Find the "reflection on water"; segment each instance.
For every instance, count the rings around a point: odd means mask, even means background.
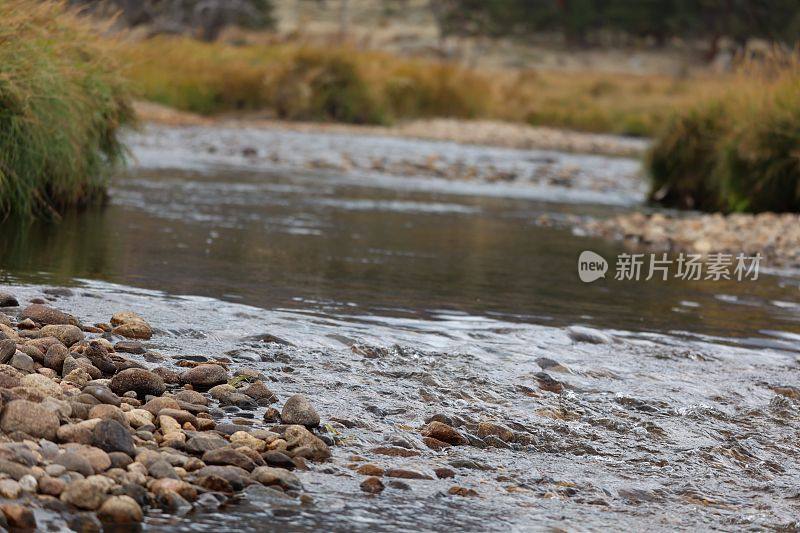
[[[107,208],[67,216],[60,224],[23,227],[6,222],[1,228],[0,267],[19,280],[70,283],[73,278],[99,279],[174,293],[211,296],[266,308],[301,308],[350,315],[435,317],[439,311],[453,311],[532,323],[570,324],[579,322],[623,330],[684,331],[723,337],[773,337],[776,344],[786,340],[775,332],[799,333],[795,279],[764,276],[757,282],[617,282],[610,278],[588,285],[577,280],[576,256],[586,248],[612,259],[619,251],[613,244],[571,235],[569,229],[538,226],[534,221],[544,214],[557,223],[572,215],[605,214],[616,208],[567,205],[509,198],[495,198],[360,185],[329,176],[255,172],[219,168],[216,172],[139,171],[116,185]]]

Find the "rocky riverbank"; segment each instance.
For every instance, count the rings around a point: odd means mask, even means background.
[[[166,512],[184,513],[196,506],[220,505],[238,492],[257,486],[282,498],[304,499],[303,486],[292,471],[329,458],[333,439],[319,430],[320,418],[307,398],[298,394],[284,399],[281,411],[271,406],[280,400],[269,390],[259,372],[230,368],[230,359],[206,362],[181,361],[175,370],[159,364],[163,358],[141,345],[154,334],[150,324],[133,312],[117,312],[108,323],[84,325],[74,316],[47,305],[38,298],[11,317],[0,313],[0,394],[3,400],[0,415],[0,497],[9,501],[0,505],[2,527],[36,528],[32,505],[73,515],[70,528],[92,531],[96,519],[113,524],[141,522],[148,508],[159,508]],[[261,421],[243,418],[225,424],[215,420],[228,405],[243,408],[268,407]],[[14,308],[18,303],[13,294],[0,294],[0,307]]]
[[[209,359],[198,355],[180,359],[174,366],[144,344],[155,332],[145,319],[134,312],[115,312],[107,323],[83,324],[77,317],[48,305],[45,299],[35,298],[22,308],[14,294],[0,293],[0,323],[0,499],[0,525],[14,529],[36,529],[35,510],[44,509],[60,514],[72,530],[94,530],[103,525],[141,523],[150,509],[183,515],[195,508],[216,508],[242,493],[296,501],[299,506],[313,501],[294,472],[309,470],[309,464],[328,461],[339,432],[321,419],[311,402],[302,393],[281,399],[268,388],[264,374],[234,364],[229,358]],[[389,488],[409,489],[402,479],[433,479],[426,474],[405,468],[383,468],[352,456],[350,467],[364,478],[359,488],[368,495],[383,492],[387,476]],[[432,420],[420,430],[423,443],[433,451],[470,442],[468,438],[441,420]],[[479,437],[502,444],[516,438],[510,428],[486,422],[476,427]],[[403,458],[420,454],[400,446],[386,446],[372,450],[379,455]],[[475,490],[454,485],[449,493],[458,496],[478,496]],[[441,480],[455,475],[450,468],[438,468],[434,473]],[[54,289],[50,295],[72,294],[69,289]],[[259,420],[245,413],[256,410],[264,411]],[[366,357],[380,356],[364,347]],[[245,416],[229,417],[233,411]]]
[[[86,281],[70,289],[8,284],[1,302],[0,509],[8,526],[82,530],[141,520],[153,530],[186,531],[263,530],[265,525],[298,529],[394,531],[399,528],[433,532],[449,523],[464,531],[500,531],[569,524],[577,527],[655,524],[665,530],[721,523],[780,528],[793,520],[794,435],[797,428],[797,363],[791,353],[730,347],[663,336],[470,320],[463,330],[448,322],[446,335],[426,333],[421,321],[410,331],[393,322],[345,322],[336,317],[260,309],[207,298],[178,296]],[[751,492],[753,475],[775,489]]]
[[[631,246],[659,250],[705,254],[712,253],[744,254],[751,257],[760,252],[763,259],[761,265],[774,268],[800,269],[800,216],[793,214],[776,214],[772,213],[724,215],[720,214],[680,213],[672,214],[656,213],[648,214],[632,212],[601,220],[591,219],[577,223],[580,229],[591,235],[620,240]]]
[[[136,114],[144,122],[170,126],[207,126],[269,129],[310,133],[327,133],[380,136],[455,142],[459,143],[527,150],[556,150],[565,152],[630,157],[639,157],[644,153],[649,141],[642,139],[603,134],[586,133],[493,120],[433,119],[408,121],[392,126],[365,126],[331,123],[295,122],[261,118],[257,116],[244,116],[211,118],[176,110],[150,102],[138,101],[135,105]]]

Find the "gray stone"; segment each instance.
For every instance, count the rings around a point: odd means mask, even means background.
[[[227,372],[224,367],[214,364],[201,364],[186,371],[181,375],[181,379],[184,384],[190,384],[194,387],[200,389],[208,389],[214,386],[225,383],[228,379]]]
[[[85,457],[73,452],[67,452],[56,457],[53,463],[64,467],[69,471],[77,472],[87,477],[94,474],[94,470],[90,462]]]
[[[270,486],[277,485],[288,490],[302,490],[302,485],[298,477],[287,470],[280,468],[276,468],[268,466],[262,466],[253,470],[251,474],[251,478],[266,486]]]
[[[34,360],[30,356],[19,351],[16,351],[9,361],[10,366],[22,371],[29,372],[34,372]]]
[[[320,422],[320,418],[315,409],[304,395],[300,394],[296,394],[288,399],[284,405],[281,414],[281,419],[284,424],[295,425],[300,425],[312,428],[318,426]]]
[[[93,434],[93,445],[107,452],[122,452],[132,456],[135,454],[135,448],[133,438],[127,429],[121,424],[115,420],[103,420],[94,427]]]
[[[48,440],[54,440],[60,424],[57,415],[40,404],[24,400],[14,400],[5,406],[0,417],[0,428],[7,433],[19,431],[35,437],[44,438]]]

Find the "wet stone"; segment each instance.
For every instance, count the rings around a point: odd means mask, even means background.
[[[320,422],[320,418],[316,411],[307,398],[301,394],[296,394],[287,400],[281,412],[281,420],[284,424],[305,426],[310,428],[317,427]]]
[[[32,531],[36,529],[37,525],[33,511],[29,508],[25,506],[17,504],[1,504],[0,510],[4,516],[7,523],[13,530],[20,531]]]
[[[196,388],[203,390],[225,383],[228,379],[227,372],[224,367],[214,364],[201,364],[184,372],[181,376],[182,383],[191,385]]]
[[[118,407],[121,405],[121,398],[112,392],[108,387],[101,385],[87,385],[83,390],[83,392],[92,396],[97,399],[100,403],[112,405]]]
[[[134,391],[141,399],[148,395],[159,396],[164,393],[166,387],[162,378],[155,374],[145,369],[132,368],[123,371],[115,375],[111,380],[109,387],[114,393],[119,395],[129,391]]]
[[[71,325],[78,326],[80,322],[73,316],[43,304],[38,304],[34,303],[25,308],[20,315],[21,319],[30,319],[40,324],[47,325]]]
[[[114,420],[103,420],[95,426],[93,433],[93,444],[99,448],[107,452],[122,452],[132,456],[135,452],[133,439],[127,429],[121,424]]]
[[[15,307],[20,305],[16,297],[9,293],[5,292],[0,292],[0,307]]]
[[[140,341],[132,340],[124,340],[116,343],[114,346],[115,351],[128,353],[135,354],[144,354],[146,350]]]
[[[238,467],[251,472],[256,466],[252,459],[241,453],[231,448],[217,448],[204,453],[202,457],[203,462],[209,465],[228,465]]]

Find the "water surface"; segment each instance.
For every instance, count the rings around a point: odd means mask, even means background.
[[[149,346],[169,356],[192,354],[233,358],[235,364],[261,370],[280,399],[305,392],[346,441],[334,448],[334,460],[299,474],[314,502],[278,501],[258,492],[222,509],[199,509],[186,516],[150,515],[147,526],[153,530],[193,531],[462,529],[477,530],[583,529],[787,528],[796,517],[798,405],[773,389],[798,382],[799,305],[797,277],[764,275],[756,282],[579,282],[576,269],[578,253],[589,248],[610,259],[622,250],[615,244],[574,235],[571,222],[578,216],[605,216],[636,206],[645,191],[634,160],[343,136],[192,128],[154,131],[131,139],[138,164],[114,182],[111,203],[105,208],[67,215],[59,225],[0,225],[0,277],[23,301],[41,295],[43,285],[74,285],[76,292],[53,301],[88,322],[106,320],[115,310],[133,309],[149,319],[159,331]],[[433,453],[420,442],[418,428],[433,414],[451,417],[467,430],[483,419],[512,427],[521,439],[512,446],[464,447]],[[389,489],[378,499],[362,494],[350,467],[354,454],[378,464],[429,471],[447,465],[458,471],[454,480],[410,481],[411,490]],[[549,372],[567,386],[562,395],[541,391],[535,374],[548,365],[541,358],[555,359],[567,369]],[[574,341],[567,328],[576,324],[601,329],[612,341],[597,345]],[[374,447],[389,444],[422,452],[418,458],[392,458],[373,454]],[[475,488],[481,496],[470,500],[446,494],[453,483]],[[495,170],[465,181],[448,174],[471,166]],[[291,345],[263,343],[264,334],[277,336]],[[514,175],[511,181],[496,182],[495,175]]]

